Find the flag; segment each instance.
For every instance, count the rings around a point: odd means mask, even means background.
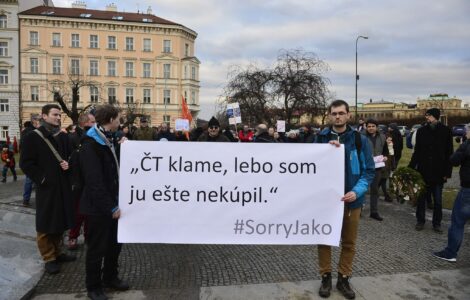
[[[186,102],[184,96],[182,96],[182,119],[187,119],[189,122],[190,127],[192,122],[192,117],[191,112],[190,112]],[[185,132],[185,135],[188,141],[189,141],[189,132]]]

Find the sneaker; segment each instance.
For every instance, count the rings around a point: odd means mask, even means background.
[[[60,255],[56,257],[57,262],[71,262],[76,260],[76,256],[71,255],[64,253],[60,254]]]
[[[25,200],[23,200],[23,204],[21,204],[25,207],[29,207],[30,206],[30,202]]]
[[[442,234],[443,232],[443,231],[440,225],[438,226],[433,226],[433,231],[437,233]]]
[[[87,295],[88,297],[93,300],[107,300],[108,298],[105,293],[104,293],[102,289],[97,289],[89,291],[88,290]]]
[[[381,221],[384,219],[377,213],[372,213],[370,216],[370,218],[372,218],[379,221]]]
[[[69,250],[74,250],[78,249],[78,244],[77,239],[69,238],[68,242],[67,247]]]
[[[422,231],[424,228],[424,224],[422,223],[417,223],[415,226],[415,230],[418,231]]]
[[[320,297],[324,298],[328,298],[330,295],[332,287],[332,280],[331,273],[329,272],[322,275],[322,277],[321,288],[320,286],[319,293]]]
[[[346,299],[355,299],[355,293],[352,289],[349,283],[349,281],[350,277],[348,276],[343,275],[340,273],[338,273],[337,288],[342,294]]]
[[[49,261],[45,263],[45,269],[47,273],[52,274],[56,274],[60,272],[60,266],[57,261],[53,260],[55,261]]]
[[[112,280],[103,282],[105,287],[110,288],[115,290],[124,291],[129,289],[129,284],[126,282],[117,277]]]
[[[448,254],[444,249],[443,251],[435,252],[434,251],[433,256],[450,262],[456,262],[456,257],[453,257],[449,255]]]

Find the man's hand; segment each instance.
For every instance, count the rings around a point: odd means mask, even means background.
[[[328,144],[333,145],[337,147],[340,147],[340,142],[336,140],[332,140],[328,142],[330,143]]]
[[[126,137],[122,137],[118,143],[121,144],[128,140],[128,138]]]
[[[342,197],[342,199],[341,200],[345,202],[352,202],[356,200],[357,196],[355,192],[351,191],[347,193]]]
[[[65,160],[61,162],[60,165],[61,167],[64,171],[69,169],[69,165],[67,161],[65,161]]]
[[[120,209],[118,209],[112,214],[112,218],[115,219],[119,219],[121,214],[120,211]]]

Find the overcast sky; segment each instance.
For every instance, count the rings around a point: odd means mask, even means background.
[[[381,100],[401,102],[414,102],[419,97],[424,98],[433,93],[444,93],[463,99],[465,103],[470,103],[470,0],[427,1],[417,0],[374,1],[370,0],[238,0],[137,0],[133,1],[116,1],[119,11],[134,12],[147,10],[150,5],[155,15],[184,25],[196,31],[198,35],[196,42],[196,55],[201,61],[200,75],[201,85],[200,94],[201,110],[200,117],[208,118],[213,114],[216,101],[222,93],[230,66],[253,63],[259,66],[269,66],[274,63],[280,49],[301,49],[314,52],[331,67],[325,75],[331,82],[329,89],[339,98],[354,104],[355,42],[358,35],[369,36],[368,40],[360,39],[358,45],[358,71],[360,78],[358,85],[358,101]],[[87,7],[93,9],[105,9],[106,0],[87,0]],[[67,0],[53,0],[55,6],[69,7],[73,1]]]

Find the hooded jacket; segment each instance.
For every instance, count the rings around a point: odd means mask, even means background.
[[[359,134],[361,141],[360,153],[358,153],[356,144],[355,142],[357,133],[348,125],[346,130],[347,131],[340,135],[332,131],[330,127],[325,128],[316,138],[315,143],[327,143],[331,140],[338,140],[345,148],[345,194],[350,191],[356,192],[356,200],[345,204],[349,209],[360,208],[365,201],[365,193],[367,192],[369,185],[375,177],[375,165],[373,160],[371,147],[365,135]]]

